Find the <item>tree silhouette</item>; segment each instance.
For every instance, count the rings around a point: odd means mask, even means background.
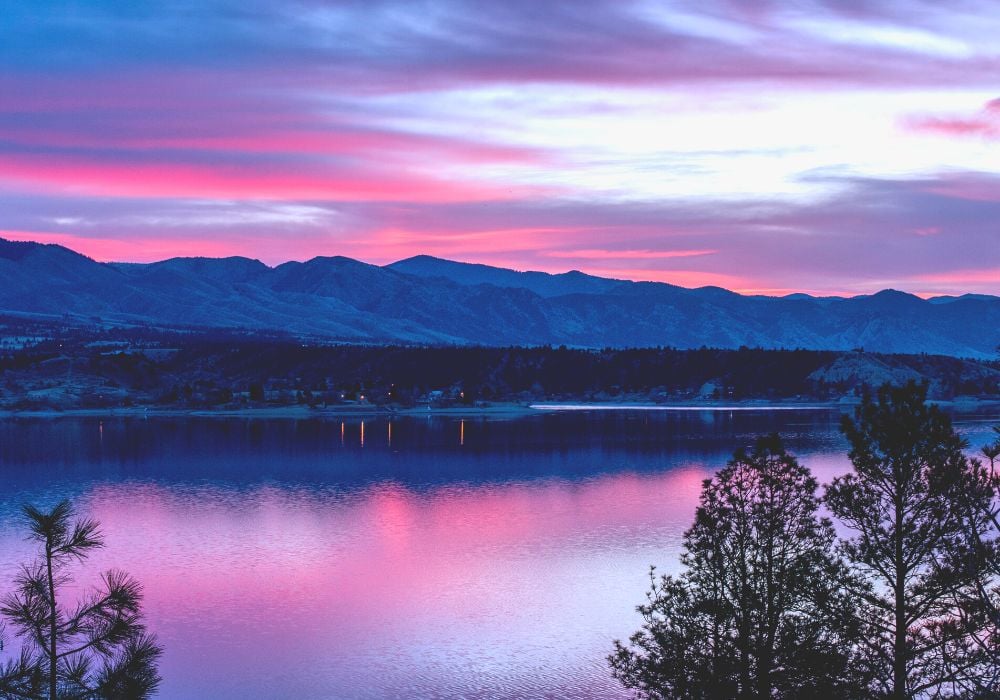
[[[1000,459],[1000,426],[995,426],[993,429],[997,436],[997,438],[992,442],[982,446],[981,453],[989,460],[991,472],[996,470],[996,468],[998,459]]]
[[[10,698],[87,699],[139,699],[151,697],[161,681],[156,667],[162,650],[141,621],[141,585],[122,571],[108,571],[102,575],[100,585],[70,608],[65,606],[61,594],[73,581],[67,570],[71,563],[82,561],[104,544],[97,523],[89,519],[76,519],[70,503],[64,500],[47,513],[27,504],[23,509],[30,531],[29,539],[37,543],[41,549],[38,561],[23,567],[15,582],[15,590],[2,600],[0,611],[11,623],[21,641],[21,656],[0,669],[0,694]]]
[[[974,568],[955,554],[962,552],[965,532],[964,513],[988,508],[991,489],[984,471],[962,453],[964,445],[944,413],[926,402],[926,386],[911,383],[903,387],[882,386],[875,397],[866,394],[853,419],[845,416],[841,428],[851,444],[850,457],[855,472],[835,479],[826,492],[826,505],[855,535],[843,542],[842,550],[856,575],[871,585],[866,595],[871,609],[868,631],[862,636],[873,678],[872,695],[900,700],[934,694],[961,693],[975,675],[979,660],[971,642],[973,618],[955,609],[956,596],[974,584]]]
[[[965,530],[965,538],[957,541],[952,553],[952,565],[973,576],[973,585],[956,589],[953,608],[969,638],[967,658],[953,661],[963,661],[967,669],[956,669],[952,672],[963,671],[963,686],[977,697],[1000,698],[1000,476],[996,471],[1000,454],[1000,427],[994,427],[998,438],[981,448],[981,454],[990,462],[987,468],[976,460],[970,461],[970,467],[976,474],[979,481],[988,484],[992,497],[983,499],[965,494],[962,500]]]
[[[657,577],[655,569],[650,572],[651,586],[646,603],[637,607],[645,622],[627,646],[617,641],[609,660],[615,677],[639,697],[657,700],[735,698],[861,697],[860,670],[855,668],[852,643],[860,626],[858,615],[864,607],[846,593],[864,586],[841,587],[849,572],[833,555],[835,536],[831,522],[818,516],[817,481],[784,449],[777,435],[759,439],[750,455],[741,450],[713,479],[705,480],[694,525],[685,533],[682,575]]]

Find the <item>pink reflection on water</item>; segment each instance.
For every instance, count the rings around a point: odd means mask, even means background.
[[[633,609],[644,593],[643,571],[649,563],[674,566],[681,534],[691,520],[705,468],[691,465],[653,476],[621,473],[580,482],[559,480],[414,491],[389,482],[346,495],[322,490],[263,487],[241,492],[216,488],[171,488],[154,485],[101,485],[86,496],[87,510],[102,523],[109,545],[91,564],[94,570],[118,565],[144,581],[150,623],[166,644],[164,697],[190,697],[225,689],[232,697],[321,696],[394,697],[403,694],[473,697],[497,692],[510,697],[561,690],[563,697],[607,697],[621,694],[606,673],[603,660],[612,638],[626,636],[635,625]]]

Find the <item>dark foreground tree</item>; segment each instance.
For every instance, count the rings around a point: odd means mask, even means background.
[[[830,521],[818,517],[817,481],[785,450],[776,435],[758,440],[752,453],[737,452],[728,466],[704,484],[694,525],[685,533],[682,575],[657,577],[653,570],[646,603],[638,608],[645,623],[626,645],[616,641],[614,653],[608,658],[615,676],[639,697],[653,699],[739,699],[863,697],[859,670],[853,667],[853,642],[858,630],[861,607],[844,593],[845,567],[833,556],[835,535]]]
[[[1000,699],[1000,476],[997,471],[1000,454],[1000,427],[995,427],[997,438],[981,448],[981,453],[988,461],[988,467],[975,460],[970,460],[970,469],[974,471],[979,482],[988,484],[992,492],[991,498],[978,498],[976,492],[963,495],[965,536],[952,553],[952,565],[973,577],[973,585],[956,589],[953,606],[962,629],[968,632],[968,650],[965,658],[952,661],[950,670],[963,679],[962,685],[970,697]]]
[[[20,639],[22,650],[19,658],[3,667],[0,682],[0,697],[96,700],[100,699],[135,700],[151,697],[160,682],[157,665],[162,649],[141,621],[141,585],[122,571],[104,573],[100,585],[72,606],[67,606],[64,595],[72,580],[68,570],[70,564],[80,562],[103,544],[97,523],[88,519],[76,519],[69,503],[64,500],[48,513],[26,505],[23,510],[30,530],[30,539],[39,545],[40,555],[36,562],[23,567],[16,581],[15,590],[3,599],[0,611],[10,622]]]
[[[973,685],[981,661],[973,643],[975,617],[964,616],[954,605],[973,582],[973,572],[959,556],[964,538],[963,512],[988,508],[991,487],[980,465],[965,458],[963,444],[944,412],[926,403],[926,387],[911,383],[904,387],[882,386],[875,397],[866,394],[853,420],[845,416],[842,429],[851,444],[850,457],[855,472],[835,479],[825,494],[828,507],[856,535],[843,543],[843,551],[856,576],[870,583],[870,626],[862,637],[873,678],[870,695],[900,700],[919,697],[975,697]]]

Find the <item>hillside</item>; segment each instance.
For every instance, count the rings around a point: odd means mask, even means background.
[[[933,400],[1000,401],[1000,363],[929,355],[889,355],[872,353],[793,350],[646,349],[592,350],[540,347],[484,347],[312,344],[285,337],[212,332],[204,333],[162,331],[148,328],[84,330],[0,317],[6,343],[0,345],[0,410],[56,410],[139,406],[169,408],[252,408],[295,405],[408,407],[432,403],[438,405],[546,401],[550,400],[703,403],[716,401],[839,401],[883,383],[927,382]]]
[[[995,357],[1000,340],[1000,298],[978,295],[927,300],[893,290],[850,298],[815,298],[800,294],[782,298],[741,295],[717,288],[689,289],[668,284],[612,280],[571,272],[559,275],[515,271],[419,256],[381,267],[342,257],[322,257],[270,267],[249,258],[178,258],[150,264],[99,263],[60,246],[0,241],[0,313],[55,319],[76,325],[141,324],[161,327],[269,331],[342,342],[483,345],[563,345],[585,348],[619,347],[740,348],[849,350],[856,348],[885,353],[928,353],[984,359]]]

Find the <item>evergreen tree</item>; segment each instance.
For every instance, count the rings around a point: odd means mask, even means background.
[[[997,462],[1000,457],[1000,426],[995,426],[993,429],[997,437],[991,442],[981,448],[981,451],[984,457],[989,461],[991,470],[995,471],[997,466]]]
[[[785,450],[777,436],[759,439],[750,455],[741,451],[712,479],[705,481],[694,525],[685,533],[682,575],[657,577],[653,570],[646,603],[638,607],[645,623],[626,646],[617,641],[609,660],[615,676],[640,697],[656,700],[734,698],[745,699],[823,697],[862,697],[852,650],[861,608],[841,587],[848,572],[833,555],[835,536],[831,522],[818,516],[817,481]]]
[[[991,493],[989,498],[979,498],[976,490],[962,494],[965,537],[957,541],[951,555],[951,565],[972,577],[973,585],[956,589],[953,607],[962,629],[968,634],[966,655],[949,660],[948,671],[962,680],[961,686],[973,698],[1000,698],[1000,477],[996,470],[1000,453],[1000,427],[996,427],[997,439],[981,448],[981,453],[988,461],[988,467],[976,460],[970,460],[970,466],[979,484],[986,484]]]
[[[899,700],[929,696],[964,696],[979,663],[972,641],[975,618],[961,614],[954,604],[974,582],[973,567],[955,555],[963,550],[966,511],[987,508],[990,497],[990,485],[978,463],[970,462],[963,453],[963,443],[942,411],[926,403],[926,387],[911,383],[903,387],[882,386],[875,397],[866,394],[853,419],[845,416],[841,427],[849,441],[853,473],[835,479],[826,492],[826,503],[835,516],[855,533],[841,547],[856,576],[869,583],[869,630],[862,637],[873,680],[871,695]]]
[[[30,529],[30,539],[38,544],[41,550],[38,561],[23,567],[16,581],[16,589],[2,600],[0,611],[11,622],[21,640],[22,656],[0,669],[0,697],[96,700],[138,700],[151,697],[160,682],[156,664],[162,652],[153,636],[147,633],[141,619],[141,585],[122,571],[110,571],[102,575],[101,585],[70,608],[63,601],[65,589],[73,583],[67,567],[72,563],[81,561],[104,544],[97,523],[88,519],[75,519],[71,505],[64,500],[47,513],[26,505],[24,513]]]

